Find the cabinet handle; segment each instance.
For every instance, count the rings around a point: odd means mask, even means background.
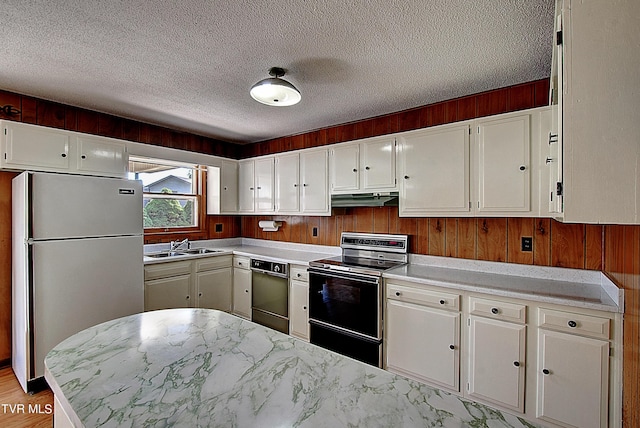
[[[245,293],[249,293],[249,290],[247,289],[245,289]]]
[[[252,187],[250,187],[249,190],[254,190],[254,188]]]
[[[190,297],[188,294],[186,297],[186,300],[189,300],[190,298]]]
[[[259,186],[256,188],[259,190],[261,190],[261,187]]]
[[[550,373],[550,371],[549,370],[545,368],[545,369],[542,370],[542,373],[545,375],[549,375]]]
[[[442,305],[443,305],[447,302],[446,301],[442,299],[438,302]]]
[[[370,168],[371,167],[367,166],[366,165],[365,170],[370,170]]]
[[[352,171],[355,173],[356,171],[357,173],[357,169],[355,167]]]
[[[410,176],[406,175],[405,174],[404,179],[409,179],[409,177]]]
[[[307,187],[307,184],[305,183],[304,182],[303,187]]]
[[[449,345],[449,349],[454,350],[455,348],[455,346],[453,345]]]
[[[549,157],[548,156],[545,160],[545,163],[548,164],[552,162],[553,162],[553,158]]]
[[[297,184],[293,184],[293,187],[298,187],[298,185]]]
[[[400,296],[402,294],[399,292],[395,292],[396,297],[397,296]]]
[[[571,321],[567,321],[569,322],[567,323],[570,328],[574,328],[578,326],[577,325],[576,321],[570,320]]]
[[[297,276],[299,279],[302,275],[299,273],[297,273],[296,277]]]
[[[520,171],[524,171],[526,168],[527,167],[523,165],[522,164],[519,168]]]
[[[64,158],[68,155],[66,153],[62,153],[61,156],[62,157]]]
[[[226,186],[224,186],[223,190],[227,191],[228,189],[228,187]]]
[[[307,310],[307,306],[303,306],[303,310]]]
[[[515,367],[520,367],[520,362],[516,361],[514,361],[513,364]]]
[[[86,159],[86,155],[81,155],[81,159]]]
[[[201,297],[202,297],[202,293],[199,293],[198,296]]]
[[[495,307],[491,308],[492,315],[493,314],[497,314],[499,313],[499,309]]]

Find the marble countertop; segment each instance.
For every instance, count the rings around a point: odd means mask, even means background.
[[[80,332],[57,345],[45,358],[45,378],[75,426],[98,427],[170,426],[307,427],[421,427],[428,426],[451,427],[475,426],[482,427],[532,427],[537,426],[513,416],[401,377],[228,314],[208,309],[173,309],[139,314],[107,322]]]

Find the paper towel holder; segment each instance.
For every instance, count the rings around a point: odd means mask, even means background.
[[[279,227],[281,227],[283,222],[279,221],[273,221],[263,220],[258,222],[258,224],[260,228],[264,231],[278,231]]]

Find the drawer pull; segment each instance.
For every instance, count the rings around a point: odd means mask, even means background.
[[[495,307],[491,308],[492,315],[493,314],[497,314],[499,313],[499,309]]]
[[[189,300],[190,298],[190,297],[188,294],[186,297],[186,300]]]
[[[549,375],[550,373],[551,372],[547,369],[543,369],[542,372],[544,375]]]
[[[514,361],[513,365],[516,367],[520,367],[520,362],[516,361]]]
[[[447,302],[443,299],[442,299],[438,302],[442,305],[443,305]]]
[[[297,273],[297,277],[300,278],[302,275],[299,273]]]
[[[450,345],[449,347],[452,351],[453,349],[454,351],[455,347],[454,345]]]
[[[567,321],[569,322],[567,323],[570,328],[576,328],[577,326],[577,325],[576,321],[572,320],[569,320],[571,321]]]
[[[399,292],[395,292],[396,297],[397,296],[400,296],[402,294]]]

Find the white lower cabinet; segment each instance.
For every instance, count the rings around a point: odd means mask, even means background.
[[[460,334],[460,313],[456,310],[447,310],[426,306],[433,303],[440,306],[445,306],[448,299],[426,293],[397,284],[388,284],[387,288],[385,345],[386,351],[386,365],[387,370],[459,392]],[[460,299],[455,296],[449,300]],[[419,302],[424,304],[410,303]]]
[[[252,288],[252,273],[250,269],[250,259],[245,257],[234,256],[233,263],[233,306],[232,313],[246,319],[251,320]]]
[[[215,256],[209,257],[145,265],[144,270],[145,274],[144,291],[144,310],[148,311],[162,309],[196,307],[216,309],[229,312],[231,308],[231,289],[232,285],[231,264],[231,256]]]
[[[524,412],[525,374],[525,358],[526,326],[474,316],[470,316],[469,321],[469,365],[467,389],[469,397],[482,399],[519,412]]]
[[[307,268],[303,266],[292,266],[290,272],[290,297],[289,320],[290,324],[289,331],[291,335],[309,342],[309,289]]]
[[[587,428],[621,427],[622,391],[622,314],[505,297],[428,285],[417,281],[385,280],[384,344],[385,368],[390,371],[517,415],[544,426]]]
[[[581,335],[601,336],[589,327],[600,325],[599,331],[609,333],[609,320],[580,314],[572,314],[540,309],[539,324],[543,327],[538,330],[537,401],[537,417],[547,422],[567,427],[594,428],[608,426],[609,379],[609,341],[601,338],[587,337]],[[566,333],[567,329],[574,329],[576,333]],[[567,322],[561,322],[564,314]]]

